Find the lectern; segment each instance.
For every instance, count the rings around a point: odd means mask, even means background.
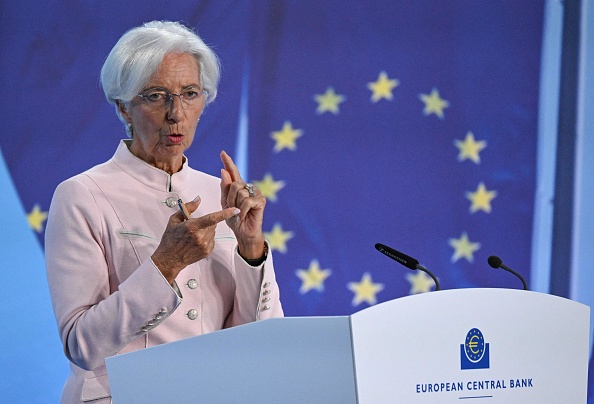
[[[589,307],[566,299],[536,292],[501,289],[459,289],[434,292],[400,298],[365,309],[350,316],[271,319],[108,358],[106,362],[113,403],[339,403],[377,404],[382,403],[586,403],[589,344]]]

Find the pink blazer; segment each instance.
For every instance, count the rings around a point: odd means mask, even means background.
[[[61,183],[56,190],[51,204],[46,231],[46,261],[48,281],[54,310],[65,354],[70,361],[71,374],[65,385],[62,397],[62,403],[110,402],[109,385],[104,362],[106,357],[198,335],[245,323],[283,315],[271,254],[261,267],[250,267],[238,254],[234,234],[224,222],[216,227],[215,248],[209,257],[185,268],[175,280],[179,294],[167,282],[150,258],[157,246],[169,218],[177,209],[176,200],[190,201],[200,194],[202,201],[200,207],[193,215],[197,217],[221,209],[219,179],[189,168],[186,161],[181,171],[171,176],[137,158],[128,151],[126,141],[122,141],[112,159]]]

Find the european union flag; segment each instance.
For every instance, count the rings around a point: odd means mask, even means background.
[[[347,314],[392,298],[433,290],[433,281],[422,273],[414,273],[376,253],[372,246],[378,241],[409,254],[436,273],[444,288],[482,287],[519,287],[517,279],[487,268],[487,256],[499,251],[525,273],[530,266],[530,245],[534,197],[536,128],[542,21],[542,3],[403,2],[342,2],[339,7],[328,2],[257,2],[251,34],[249,82],[250,177],[269,197],[265,227],[276,254],[286,311],[290,315],[318,315]]]

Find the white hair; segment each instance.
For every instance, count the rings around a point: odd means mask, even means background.
[[[153,75],[168,53],[187,53],[195,57],[200,67],[200,83],[205,91],[209,94],[206,100],[206,104],[211,103],[216,97],[220,74],[220,62],[216,55],[196,33],[178,22],[164,21],[151,21],[128,31],[120,38],[109,54],[103,65],[100,78],[102,87],[108,102],[115,104],[117,100],[127,104],[140,92]],[[116,104],[116,109],[118,116],[122,122],[126,123],[119,111]]]

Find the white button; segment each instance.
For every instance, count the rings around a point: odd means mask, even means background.
[[[177,204],[178,198],[172,197],[168,197],[163,203],[170,208],[173,208],[177,206]]]
[[[265,311],[270,309],[270,306],[266,305],[262,308],[262,311]]]
[[[270,301],[270,298],[268,297],[266,297],[260,301],[263,303],[266,303]]]
[[[151,320],[147,322],[147,325],[150,326],[154,326],[156,324],[155,320]]]
[[[191,279],[185,284],[191,289],[196,289],[198,286],[198,281],[197,283],[196,279]]]
[[[269,290],[265,290],[263,293],[264,297],[265,296],[271,293],[271,291]]]
[[[270,286],[270,282],[266,282],[263,284],[263,288],[266,288]]]
[[[188,319],[189,318],[191,320],[195,320],[198,316],[198,311],[196,309],[192,309],[187,312]]]
[[[149,331],[150,327],[144,326],[141,328],[141,331],[145,332]]]
[[[166,308],[162,308],[159,313],[161,315],[165,315],[167,313],[167,309]]]

